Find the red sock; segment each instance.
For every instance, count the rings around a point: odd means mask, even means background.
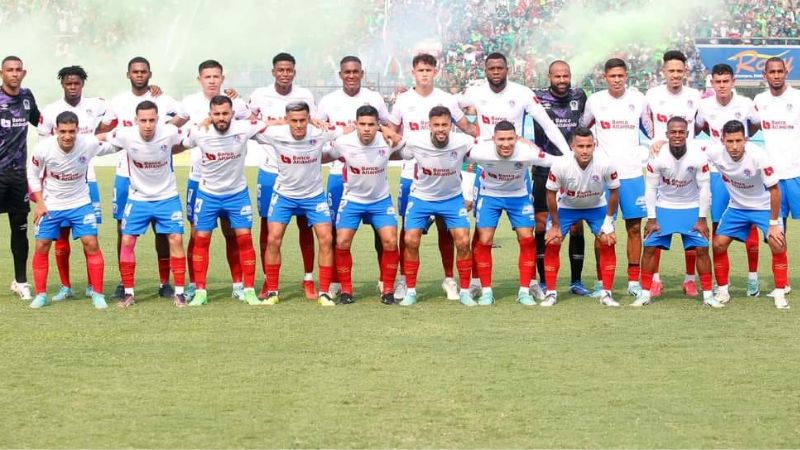
[[[255,250],[253,246],[252,237],[250,233],[236,235],[237,245],[240,261],[240,265],[242,269],[242,280],[245,288],[254,288],[256,265],[257,264]]]
[[[321,293],[326,293],[329,291],[332,278],[333,274],[333,266],[323,266],[319,265],[319,289]]]
[[[560,244],[547,244],[545,247],[545,282],[547,290],[551,291],[556,289],[556,282],[558,273],[560,266],[559,254],[560,252]]]
[[[615,276],[616,262],[616,256],[615,247],[601,244],[600,247],[600,261],[603,289],[608,291],[612,291]]]
[[[477,262],[477,274],[481,282],[481,287],[492,287],[493,264],[492,257],[492,244],[485,244],[478,242],[475,248],[474,260]]]
[[[184,258],[170,257],[170,266],[173,276],[176,287],[185,287],[186,265],[186,259]]]
[[[470,284],[472,267],[472,257],[456,260],[456,265],[459,276],[459,287],[462,289],[468,289]]]
[[[55,241],[54,246],[55,261],[62,286],[71,287],[70,274],[69,272],[70,268],[69,260],[71,252],[71,246],[69,240],[70,228],[61,228],[59,238]]]
[[[135,269],[136,265],[134,249],[135,247],[135,237],[132,243],[128,245],[122,244],[120,254],[119,269],[123,286],[127,289],[131,289],[134,287],[135,277]]]
[[[394,283],[396,278],[399,263],[400,255],[397,249],[388,250],[384,249],[381,256],[381,277],[383,284],[383,290],[382,294],[387,294],[393,292]]]
[[[454,274],[453,269],[455,256],[454,241],[448,230],[444,226],[438,227],[437,224],[438,236],[438,246],[445,277],[452,278]]]
[[[211,237],[210,235],[206,236],[197,235],[195,238],[195,247],[192,262],[194,268],[196,288],[201,289],[206,289],[207,275],[209,264],[209,250]]]
[[[651,289],[653,280],[653,273],[647,272],[642,272],[641,275],[641,286],[642,290],[646,290],[648,291]]]
[[[417,276],[420,264],[419,260],[415,261],[411,261],[406,259],[404,263],[406,278],[406,283],[408,288],[415,288],[416,286]]]
[[[192,262],[194,252],[195,244],[195,240],[194,233],[191,233],[189,239],[187,247],[187,251],[186,256],[189,279],[190,283],[194,283],[195,279],[194,270],[194,266]]]
[[[226,248],[226,256],[230,270],[232,282],[236,283],[243,281],[243,277],[240,254],[239,253],[238,243],[236,235],[232,233],[231,235],[224,235]]]
[[[34,287],[37,294],[46,293],[48,272],[49,268],[49,257],[48,253],[33,252],[32,266],[34,278]]]
[[[685,270],[687,275],[694,275],[696,266],[697,253],[695,249],[691,249],[689,250],[685,250],[684,254],[685,260]]]
[[[534,277],[535,270],[536,248],[535,238],[533,236],[521,239],[518,243],[520,248],[518,260],[519,280],[521,287],[529,287],[531,281]]]
[[[639,263],[629,263],[627,268],[628,280],[630,282],[639,282],[641,275],[641,268]],[[598,272],[601,273],[601,269],[598,265]]]
[[[478,262],[476,254],[477,248],[479,242],[478,233],[474,232],[471,244],[473,265],[472,266],[472,275],[471,273],[472,278],[479,278]]]
[[[304,273],[313,273],[315,252],[314,245],[314,237],[312,228],[305,225],[306,221],[303,219],[303,225],[298,224],[299,232],[299,243],[303,261]]]
[[[773,254],[772,259],[772,267],[774,279],[775,288],[785,288],[788,283],[788,256],[786,251],[779,254]]]
[[[268,222],[265,217],[260,220],[259,248],[259,252],[261,260],[261,264],[262,272],[266,274],[266,254],[268,239]]]
[[[104,258],[102,252],[98,250],[96,253],[85,253],[86,259],[87,269],[89,273],[89,282],[92,288],[95,293],[102,294],[104,289],[103,285],[104,283]]]
[[[336,271],[338,274],[338,279],[340,280],[342,293],[344,293],[352,295],[352,279],[351,272],[353,263],[350,249],[345,249],[335,248]]]
[[[267,292],[278,292],[279,288],[279,277],[281,268],[281,264],[268,264],[268,262],[265,266],[265,275],[266,279],[265,281],[267,288]]]
[[[748,263],[748,271],[754,273],[758,271],[759,251],[759,236],[758,229],[753,225],[745,243]]]
[[[404,254],[405,246],[404,240],[405,234],[405,229],[401,228],[398,242],[399,252],[399,271],[401,275],[405,276],[405,266],[404,262],[405,258]]]
[[[712,275],[710,271],[705,273],[699,273],[698,275],[700,280],[701,288],[703,292],[707,292],[712,291],[713,287],[712,280]]]
[[[729,284],[729,259],[727,251],[720,253],[714,253],[713,256],[714,271],[717,283],[720,286],[724,286]]]

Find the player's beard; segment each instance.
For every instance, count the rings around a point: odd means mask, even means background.
[[[230,126],[230,122],[213,122],[212,126],[213,125],[214,129],[220,133],[225,133],[223,132],[229,131],[228,130]]]

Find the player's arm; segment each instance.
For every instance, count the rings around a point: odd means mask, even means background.
[[[543,106],[532,99],[526,108],[526,111],[538,125],[542,128],[550,142],[558,148],[562,154],[569,154],[571,150],[564,136],[547,113]]]
[[[708,163],[704,162],[701,167],[697,167],[695,176],[699,192],[699,210],[697,223],[694,228],[696,230],[700,232],[706,239],[710,239],[710,232],[707,223],[707,215],[710,210],[711,201],[710,182],[710,171]]]
[[[41,118],[41,113],[39,109],[33,94],[29,91],[30,101],[30,107],[28,119],[29,124],[35,127],[39,125]]]
[[[619,187],[614,188],[609,188],[608,192],[609,194],[607,202],[607,212],[600,230],[599,238],[603,244],[611,246],[616,244],[616,240],[614,220],[614,215],[617,210],[619,203]]]
[[[645,180],[645,200],[647,215],[647,220],[645,226],[645,231],[644,238],[648,237],[650,234],[659,230],[656,215],[656,207],[659,178],[655,168],[655,161],[651,158],[647,164]]]
[[[592,97],[589,97],[584,107],[584,110],[581,117],[580,121],[580,125],[587,128],[593,128],[595,121],[593,110],[593,102]]]
[[[26,169],[28,186],[31,200],[36,203],[36,208],[34,214],[34,223],[38,225],[40,218],[48,214],[42,195],[43,185],[42,180],[44,176],[46,162],[44,154],[44,147],[38,144],[31,157],[31,160]]]
[[[456,123],[457,128],[463,132],[473,137],[478,137],[478,127],[474,124],[470,123],[464,115]]]

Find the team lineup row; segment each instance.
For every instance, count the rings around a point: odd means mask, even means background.
[[[555,286],[561,239],[570,228],[573,241],[585,221],[596,236],[600,304],[620,306],[611,294],[616,266],[614,216],[620,206],[628,236],[628,292],[636,296],[633,306],[647,305],[658,293],[658,248],[668,248],[672,233],[681,233],[687,253],[687,294],[692,294],[694,266],[699,273],[705,305],[721,308],[729,300],[727,250],[732,239],[747,240],[760,227],[772,250],[775,306],[785,310],[788,272],[781,215],[796,214],[797,162],[788,152],[797,129],[796,93],[785,83],[785,66],[781,60],[769,61],[764,71],[770,88],[752,103],[732,93],[732,70],[723,64],[711,70],[716,96],[701,100],[697,92],[683,86],[685,56],[671,51],[664,56],[667,85],[647,96],[625,87],[626,64],[618,59],[608,60],[605,72],[609,89],[589,96],[569,87],[569,65],[558,60],[551,65],[551,86],[544,95],[508,81],[505,57],[495,53],[486,59],[487,83],[470,88],[458,99],[433,87],[437,61],[429,55],[418,55],[413,62],[414,88],[400,95],[389,114],[381,96],[360,86],[363,75],[357,57],[341,60],[342,89],[324,97],[317,106],[308,91],[293,85],[295,60],[285,53],[273,59],[274,86],[255,90],[247,104],[231,91],[221,96],[222,66],[209,60],[198,67],[202,91],[179,103],[149,86],[150,68],[145,58],[134,58],[127,69],[132,88],[108,102],[81,97],[86,75],[79,67],[67,67],[59,74],[66,97],[39,112],[29,90],[20,87],[25,73],[19,58],[4,59],[2,111],[10,115],[0,166],[8,175],[26,176],[25,140],[15,140],[29,122],[36,122],[43,137],[27,164],[27,179],[36,207],[37,240],[33,260],[36,295],[30,306],[42,307],[50,302],[45,292],[51,242],[55,241],[62,286],[54,301],[74,295],[59,261],[69,230],[83,241],[95,307],[107,306],[102,293],[103,258],[96,241],[97,219],[91,205],[91,161],[95,155],[122,150],[115,183],[115,217],[120,223],[119,267],[122,280],[121,307],[134,305],[135,241],[151,224],[156,232],[163,295],[171,295],[178,306],[205,304],[210,234],[220,220],[236,295],[249,304],[278,304],[282,238],[290,218],[297,216],[304,262],[306,294],[325,306],[353,302],[350,245],[360,222],[372,224],[380,266],[383,304],[415,305],[419,241],[432,216],[436,218],[446,278],[442,285],[449,297],[469,306],[493,304],[491,244],[501,211],[507,213],[519,240],[519,304],[551,306],[557,302]],[[266,280],[260,297],[254,288],[256,257],[250,233],[253,219],[243,168],[248,139],[256,139],[265,154],[258,185],[262,265]],[[171,163],[172,153],[191,148],[193,162],[187,194],[187,214],[192,225],[187,254],[182,250],[183,214]],[[405,159],[398,208],[403,221],[399,234],[385,169],[390,158]],[[12,221],[12,252],[18,269],[13,220],[29,204],[14,199],[13,185],[3,186],[3,209]],[[638,141],[640,124],[653,137],[667,140],[669,152],[653,145],[644,178]],[[706,211],[712,214],[717,291],[713,294]],[[518,137],[526,113],[534,120],[538,147]],[[469,177],[462,174],[463,162],[475,162],[480,170],[474,202]],[[310,276],[314,257],[312,229],[318,240],[319,291]],[[765,150],[744,142],[759,124],[764,132]],[[326,196],[322,187],[321,163],[333,162]],[[692,139],[697,129],[705,129],[712,139],[706,146]],[[476,229],[471,242],[467,210],[474,205]],[[25,298],[25,278],[16,273],[13,288]],[[646,217],[644,249],[641,265],[641,219]],[[535,274],[538,261],[545,289],[543,293]],[[528,165],[543,168],[533,171],[532,200]],[[187,255],[190,285],[184,292]],[[458,283],[452,277],[454,246]],[[168,282],[170,269],[175,279],[174,295]],[[542,216],[550,218],[551,228],[544,230]]]

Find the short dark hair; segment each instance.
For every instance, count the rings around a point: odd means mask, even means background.
[[[340,61],[340,66],[341,66],[349,62],[354,62],[360,64],[358,65],[362,65],[362,61],[357,57],[355,56],[350,55],[343,57]]]
[[[489,60],[498,59],[502,60],[507,67],[508,63],[507,59],[505,55],[499,52],[491,52],[485,59],[485,63],[488,63]]]
[[[78,76],[84,82],[88,77],[87,73],[82,67],[78,66],[69,66],[63,68],[58,71],[57,78],[60,80],[62,80],[69,76]]]
[[[292,102],[287,104],[285,108],[286,114],[293,112],[300,112],[304,111],[310,114],[310,107],[306,102],[302,101]]]
[[[198,73],[203,73],[201,72],[205,69],[219,69],[221,73],[223,70],[223,66],[218,61],[211,59],[203,61],[199,64],[198,69]]]
[[[516,128],[515,128],[514,124],[509,121],[505,120],[501,120],[496,124],[494,128],[494,132],[496,133],[499,131],[512,131],[516,132]]]
[[[746,134],[744,125],[741,121],[737,120],[730,120],[723,125],[722,130],[722,136],[729,134],[737,133],[741,133]]]
[[[451,117],[451,113],[450,109],[444,106],[434,106],[429,112],[429,119],[436,117],[446,116]]]
[[[780,63],[784,68],[785,70],[785,61],[781,58],[777,56],[774,56],[769,58],[765,61],[764,70],[766,72],[768,65],[773,62],[778,63]]]
[[[627,72],[628,68],[626,63],[623,59],[619,58],[611,58],[606,61],[604,65],[604,72],[607,72],[615,68],[623,68]]]
[[[377,120],[379,120],[379,114],[376,108],[370,105],[363,105],[357,109],[356,114],[356,119],[365,116],[369,116],[373,117]]]
[[[729,75],[734,78],[734,73],[733,68],[729,65],[724,63],[720,63],[713,66],[711,71],[711,75]]]
[[[571,137],[571,141],[572,141],[577,137],[590,137],[594,138],[594,136],[592,132],[589,128],[581,126],[579,126],[574,129]]]
[[[548,67],[548,73],[551,73],[554,67],[555,66],[560,64],[565,65],[569,70],[570,68],[569,64],[566,61],[562,60],[556,60],[552,62],[551,62],[549,66]]]
[[[416,68],[418,64],[423,63],[434,67],[434,69],[437,65],[436,59],[433,55],[426,53],[420,53],[413,57],[412,62],[412,68]]]
[[[57,115],[56,120],[56,125],[63,124],[74,124],[77,126],[79,122],[78,116],[74,112],[70,111],[64,111]]]
[[[154,110],[158,113],[158,108],[156,103],[152,101],[148,100],[147,100],[140,102],[136,107],[135,112],[138,116],[138,112],[144,110]]]
[[[290,54],[285,52],[282,52],[277,54],[273,57],[272,62],[273,68],[279,62],[290,62],[293,66],[296,65],[296,61],[294,57]]]
[[[681,123],[688,127],[688,122],[684,117],[680,116],[672,116],[667,122],[667,127],[674,123]]]
[[[20,59],[19,57],[12,55],[10,55],[3,58],[2,63],[0,63],[0,66],[5,65],[5,63],[10,61],[14,61],[22,63],[21,57]]]
[[[685,65],[687,62],[687,57],[681,51],[675,50],[670,50],[665,52],[662,59],[664,63],[673,60],[677,60],[683,62]]]
[[[210,108],[216,105],[217,106],[221,105],[226,104],[232,107],[232,101],[228,96],[224,95],[215,95],[210,99],[209,108]]]
[[[150,64],[149,62],[146,58],[139,56],[132,58],[128,63],[127,68],[129,72],[133,64],[142,63],[146,65],[149,72],[150,68]]]

